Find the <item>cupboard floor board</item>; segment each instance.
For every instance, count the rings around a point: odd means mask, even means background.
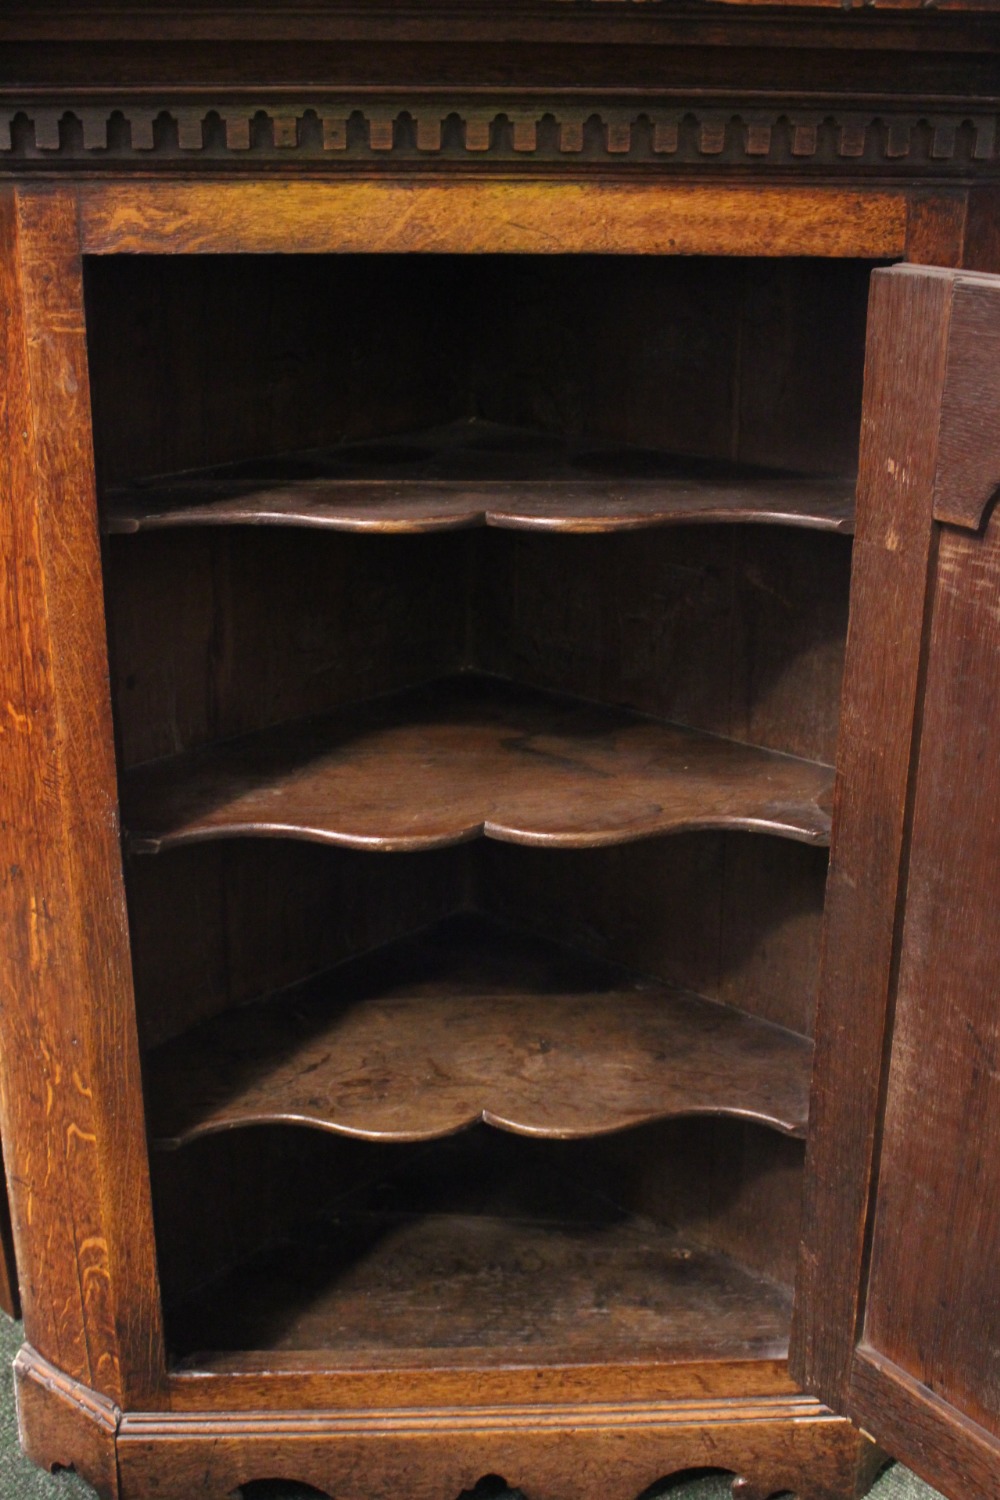
[[[173,1310],[167,1327],[180,1367],[198,1367],[200,1350],[329,1351],[332,1368],[495,1364],[499,1362],[540,1364],[678,1362],[741,1358],[782,1359],[787,1349],[791,1292],[720,1255],[703,1250],[675,1231],[629,1215],[560,1219],[555,1211],[547,1220],[471,1213],[402,1214],[353,1212],[303,1229],[301,1236],[260,1255]]]

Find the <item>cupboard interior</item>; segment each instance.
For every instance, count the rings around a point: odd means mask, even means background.
[[[416,535],[202,523],[105,537],[106,596],[138,1022],[145,1064],[160,1273],[172,1358],[191,1368],[235,1350],[310,1351],[332,1367],[509,1359],[537,1364],[782,1357],[787,1338],[829,810],[852,546],[843,529],[739,521],[569,534],[473,525]],[[697,478],[701,461],[850,479],[856,459],[868,266],[859,262],[355,256],[110,258],[87,263],[88,327],[101,510],[106,520],[123,483],[208,466],[266,459],[268,483],[296,473],[296,454],[457,423],[496,423],[572,446],[610,445],[612,481],[624,494],[667,453]],[[526,761],[558,763],[541,799],[550,821],[493,839],[462,834],[405,847],[378,830],[385,765],[369,759],[376,838],[349,848],[342,829],[284,825],[278,838],[225,822],[153,855],[129,826],[130,788],[144,775],[182,789],[197,755],[227,756],[243,739],[437,683],[474,678],[696,732],[678,774],[699,783],[702,804],[638,839],[630,816],[581,833],[574,812],[626,770],[604,728],[567,731],[611,746],[599,767],[510,729],[498,760],[472,763],[458,738],[454,771],[473,800]],[[423,936],[452,964],[432,1000],[460,1004],[480,1059],[460,1128],[434,1124],[435,1071],[409,1078],[365,1065],[345,1109],[345,1076],[328,1077],[343,1014],[370,1018],[372,1001],[406,1007],[415,1039],[434,979],[404,973]],[[711,760],[719,741],[771,755],[752,774],[804,766],[809,784],[774,827],[745,801],[749,784]],[[304,1004],[309,1045],[328,1071],[311,1130],[289,1124]],[[684,1031],[659,1017],[658,1074],[603,1046],[611,1033],[641,1053],[649,1008],[684,1017]],[[503,1112],[541,1054],[544,1123]],[[381,1114],[408,1083],[403,1133],[386,1135]],[[504,1128],[475,1120],[489,1078]],[[412,780],[394,765],[395,790],[420,805],[415,749]],[[256,791],[283,796],[265,758],[255,763]],[[160,1129],[157,1100],[181,1097],[191,1106]],[[517,1048],[496,1036],[516,1004]],[[476,485],[490,490],[490,459],[478,459]],[[579,1025],[570,1037],[561,1023],[570,996]],[[379,480],[378,446],[364,457]]]

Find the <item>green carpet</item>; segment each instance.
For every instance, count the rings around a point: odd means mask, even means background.
[[[17,1441],[11,1373],[11,1363],[22,1339],[21,1324],[12,1322],[0,1312],[0,1369],[3,1375],[0,1390],[0,1497],[4,1500],[94,1500],[94,1491],[74,1474],[65,1472],[49,1475],[38,1470],[21,1455]],[[871,1500],[940,1500],[936,1493],[897,1464],[882,1475],[871,1492]],[[670,1500],[732,1500],[727,1480],[716,1476],[692,1481],[670,1490]],[[284,1487],[268,1487],[267,1500],[290,1500],[295,1492]],[[262,1493],[253,1500],[265,1500]],[[455,1500],[446,1495],[442,1500]]]

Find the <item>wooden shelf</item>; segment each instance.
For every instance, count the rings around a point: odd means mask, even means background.
[[[480,1121],[523,1135],[564,1139],[588,1137],[671,1116],[708,1113],[746,1117],[795,1136],[805,1135],[812,1045],[789,1030],[472,916],[460,917],[295,989],[223,1013],[153,1051],[148,1063],[146,1089],[151,1137],[157,1146],[177,1146],[222,1129],[265,1123],[299,1123],[374,1141],[422,1141],[449,1135]]]
[[[702,1249],[682,1232],[620,1209],[569,1181],[535,1172],[532,1213],[492,1184],[469,1205],[457,1189],[451,1210],[436,1202],[424,1211],[350,1206],[324,1220],[303,1225],[295,1237],[246,1261],[167,1313],[168,1338],[178,1367],[210,1369],[230,1351],[327,1352],[330,1365],[341,1370],[510,1365],[640,1364],[783,1358],[787,1353],[791,1292],[721,1254]]]
[[[833,772],[828,767],[632,714],[528,689],[470,673],[312,720],[289,724],[135,769],[124,777],[121,806],[133,849],[149,852],[200,840],[240,836],[294,837],[360,849],[399,851],[445,846],[483,835],[508,842],[564,848],[596,847],[657,834],[705,828],[742,828],[824,845],[829,841]]]
[[[598,532],[689,522],[763,522],[845,532],[853,530],[854,482],[714,463],[645,450],[601,447],[573,449],[549,435],[470,420],[421,433],[151,480],[110,493],[103,524],[111,533],[186,525],[297,525],[348,531],[423,532],[484,526]]]

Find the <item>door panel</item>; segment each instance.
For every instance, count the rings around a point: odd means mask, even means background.
[[[976,1421],[1000,1432],[1000,741],[1000,512],[995,512],[984,536],[946,527],[938,540],[913,814],[905,910],[864,1327],[864,1341]]]
[[[807,1178],[807,1211],[793,1335],[792,1370],[808,1389],[851,1416],[947,1494],[966,1500],[1000,1493],[1000,511],[990,517],[992,495],[1000,481],[1000,277],[898,266],[873,276],[851,617],[826,920]],[[937,516],[961,516],[967,525],[941,524]]]

